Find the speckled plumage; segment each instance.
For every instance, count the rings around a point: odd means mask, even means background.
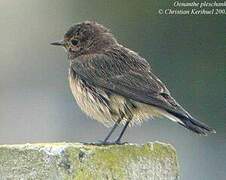
[[[53,43],[53,45],[60,45],[66,48],[70,62],[69,79],[72,92],[78,104],[85,113],[92,118],[108,126],[119,123],[129,125],[139,124],[146,119],[160,116],[164,116],[199,134],[207,134],[207,132],[216,132],[203,123],[196,120],[175,101],[166,87],[152,72],[149,63],[143,58],[133,51],[119,44],[107,28],[97,23],[86,21],[88,22],[79,23],[71,27],[65,34],[63,42],[59,43]]]
[[[94,119],[108,127],[112,126],[124,113],[124,118],[122,119],[121,124],[125,124],[126,121],[130,116],[131,120],[130,126],[141,123],[149,118],[158,117],[156,116],[161,116],[163,112],[158,108],[131,100],[119,95],[112,93],[111,94],[107,93],[100,88],[96,88],[90,85],[86,82],[79,78],[71,67],[69,70],[69,81],[71,90],[74,97],[76,101],[80,107],[90,118]]]

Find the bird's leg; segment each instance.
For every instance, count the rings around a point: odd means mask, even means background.
[[[113,127],[109,133],[108,134],[106,138],[104,139],[103,144],[109,144],[107,142],[110,137],[114,131],[118,126],[122,119],[121,116],[115,123]]]
[[[119,136],[115,142],[115,144],[121,144],[121,142],[120,141],[124,133],[130,122],[130,120],[128,120],[124,126]]]

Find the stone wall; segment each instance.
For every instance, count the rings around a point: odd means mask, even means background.
[[[9,145],[0,145],[0,180],[45,180],[88,180],[109,179],[122,180],[120,179],[140,180],[144,179],[151,180],[173,180],[178,179],[179,169],[175,149],[170,145],[157,142],[140,145],[135,144],[113,145],[102,146],[94,145],[87,145],[79,143],[61,143],[39,144]]]

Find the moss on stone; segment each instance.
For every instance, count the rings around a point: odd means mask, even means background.
[[[111,145],[105,146],[65,143],[41,144],[0,146],[0,179],[6,178],[29,179],[50,179],[59,180],[64,179],[68,180],[79,179],[83,180],[87,179],[159,179],[164,178],[177,179],[179,170],[175,149],[170,145],[156,142],[142,145],[131,144],[119,145]]]

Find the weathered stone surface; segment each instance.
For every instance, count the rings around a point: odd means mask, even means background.
[[[5,180],[72,180],[76,179],[80,180],[113,179],[135,179],[140,180],[145,179],[152,180],[171,180],[178,179],[178,173],[179,169],[175,149],[170,145],[157,142],[140,145],[133,144],[101,146],[93,145],[86,145],[78,143],[64,143],[42,144],[9,145],[4,145],[0,146],[0,179]]]

